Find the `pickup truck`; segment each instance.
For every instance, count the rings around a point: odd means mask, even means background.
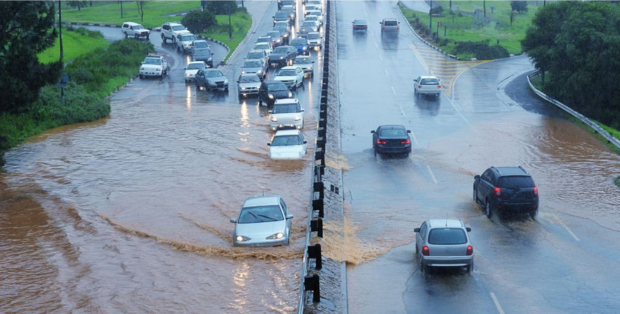
[[[157,54],[149,53],[142,63],[139,70],[139,76],[141,79],[147,77],[153,76],[157,76],[161,78],[169,73],[170,68],[164,56]]]
[[[177,23],[167,22],[169,23],[164,23],[161,28],[161,37],[163,42],[166,43],[168,39],[175,43],[178,34],[187,30],[186,27],[181,24]]]
[[[132,37],[137,39],[141,37],[143,37],[147,39],[149,39],[149,35],[150,31],[141,25],[137,23],[131,22],[126,22],[124,23],[123,23],[121,28],[123,35],[124,33],[125,38]]]

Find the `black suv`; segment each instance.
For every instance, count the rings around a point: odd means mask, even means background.
[[[259,89],[259,105],[263,106],[263,103],[266,103],[268,107],[272,107],[274,104],[276,99],[288,98],[292,98],[293,96],[291,92],[287,86],[283,82],[279,81],[275,81],[263,81]]]
[[[488,169],[481,175],[474,176],[473,193],[473,198],[476,203],[486,206],[485,207],[487,217],[491,218],[494,210],[500,213],[510,212],[529,213],[532,218],[535,218],[538,212],[539,198],[538,190],[531,176],[521,166],[517,167],[492,167]]]

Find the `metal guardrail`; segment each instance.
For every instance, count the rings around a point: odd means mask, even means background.
[[[556,106],[578,119],[582,122],[590,127],[596,132],[602,136],[607,139],[608,142],[613,144],[620,149],[620,141],[600,126],[581,114],[560,102],[548,96],[534,87],[530,79],[539,75],[539,71],[535,71],[527,76],[527,78],[530,89],[540,97]]]

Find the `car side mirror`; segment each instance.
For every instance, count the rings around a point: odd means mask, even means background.
[[[315,63],[315,61],[312,61],[312,63]]]
[[[303,144],[307,144],[307,140],[306,142],[304,139]]]
[[[305,109],[301,109],[301,112],[305,112]]]
[[[271,146],[271,143],[267,143],[268,146]]]
[[[409,130],[407,130],[407,133],[411,133],[411,131]]]
[[[371,133],[374,134],[375,132],[375,130],[371,130],[370,134]]]
[[[287,215],[286,218],[288,220],[292,219],[295,217],[292,215]]]
[[[480,175],[475,175],[474,178],[475,180],[479,180],[480,179]]]
[[[466,230],[467,232],[471,232],[471,228],[470,227],[466,227]]]
[[[235,81],[238,83],[240,83],[240,80]]]
[[[414,228],[414,232],[417,233],[421,232],[420,231],[420,228]]]
[[[235,218],[231,218],[230,221],[232,223],[236,223],[237,221],[237,219]]]

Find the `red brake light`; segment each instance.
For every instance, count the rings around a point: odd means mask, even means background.
[[[440,90],[441,86],[442,85],[437,85],[437,89],[438,87]]]
[[[494,195],[497,197],[501,197],[501,189],[502,188],[496,187],[494,189]]]
[[[377,139],[376,144],[381,145],[385,145],[386,143],[386,141],[383,141],[379,139]]]
[[[534,196],[538,197],[539,195],[537,187],[534,187],[533,190]]]
[[[466,251],[466,255],[468,255],[468,256],[473,254],[473,247],[470,245],[469,244]]]
[[[399,142],[402,144],[410,144],[410,139],[406,139],[406,140]]]
[[[422,254],[425,256],[430,256],[430,252],[428,246],[423,246],[422,250]]]

